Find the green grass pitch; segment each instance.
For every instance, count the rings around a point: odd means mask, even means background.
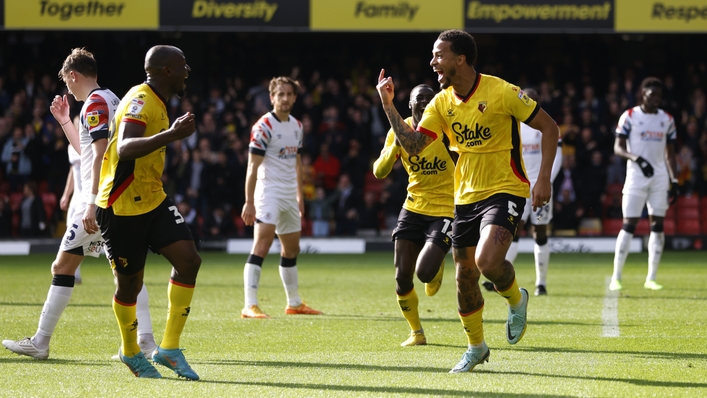
[[[239,316],[243,303],[242,267],[247,256],[205,252],[190,315],[181,341],[185,355],[202,380],[195,383],[176,379],[174,373],[158,365],[163,380],[135,379],[124,365],[109,358],[118,351],[119,335],[111,307],[113,280],[105,259],[87,259],[83,266],[84,283],[76,287],[71,302],[53,335],[49,360],[39,361],[0,349],[0,366],[3,378],[0,396],[54,396],[249,397],[380,396],[586,397],[707,396],[707,265],[704,252],[666,252],[657,279],[666,289],[652,292],[643,289],[648,254],[631,254],[624,271],[623,290],[617,299],[607,292],[607,280],[612,270],[612,254],[552,254],[548,279],[548,297],[531,297],[529,305],[529,327],[522,341],[513,347],[504,338],[506,307],[502,298],[485,292],[484,328],[486,340],[491,349],[490,361],[465,374],[448,374],[466,349],[466,339],[457,315],[453,266],[449,255],[442,290],[434,297],[424,296],[424,284],[416,281],[421,315],[429,346],[401,347],[409,331],[395,300],[392,252],[357,255],[303,255],[299,257],[300,293],[308,304],[325,312],[325,316],[285,316],[285,293],[278,274],[278,256],[271,255],[265,260],[259,296],[262,309],[274,318],[269,320],[243,320]],[[49,268],[54,255],[0,256],[0,339],[16,339],[33,335],[51,279]],[[161,256],[149,255],[145,280],[149,290],[154,330],[159,342],[164,327],[167,307],[166,290],[170,266]],[[532,293],[535,276],[531,255],[523,253],[515,264],[519,283]],[[612,329],[615,337],[607,337],[607,309],[617,306],[618,329]]]

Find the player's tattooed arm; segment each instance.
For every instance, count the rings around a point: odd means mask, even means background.
[[[426,135],[412,129],[412,127],[407,124],[399,114],[392,103],[384,104],[383,108],[390,122],[392,128],[400,145],[411,155],[419,154],[432,140],[432,138]]]

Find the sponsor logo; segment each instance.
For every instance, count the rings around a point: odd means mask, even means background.
[[[103,248],[103,241],[91,241],[88,245],[86,249],[86,252],[91,253],[101,253],[101,252]]]
[[[129,106],[127,114],[128,113],[133,115],[141,113],[140,112],[143,108],[145,104],[146,103],[142,100],[138,98],[133,98]]]
[[[193,2],[192,15],[193,18],[225,18],[248,19],[261,19],[265,22],[269,22],[273,17],[278,8],[278,3],[269,3],[264,0],[257,0],[250,2],[226,2],[220,3],[213,0],[197,0]]]
[[[185,317],[189,315],[190,313],[190,307],[186,307],[185,310],[185,312],[181,315],[184,316],[185,316]]]
[[[368,18],[388,18],[413,20],[420,7],[419,5],[412,5],[407,2],[400,2],[396,4],[373,4],[362,1],[359,1],[356,5],[354,16],[357,18],[361,17]]]
[[[450,108],[450,109],[447,110],[447,117],[451,117],[455,116],[455,114],[454,110]]]
[[[86,114],[86,118],[87,122],[90,127],[94,127],[98,126],[99,122],[99,112],[97,111],[92,111],[94,112],[89,112]]]
[[[574,3],[564,4],[495,4],[483,3],[479,1],[473,1],[469,3],[466,17],[471,20],[492,20],[496,23],[501,23],[506,20],[607,20],[611,17],[612,3],[607,1],[602,4],[578,4]]]
[[[526,93],[522,90],[520,90],[518,94],[518,98],[527,106],[530,106],[531,104],[531,100]]]
[[[135,319],[131,326],[133,327],[129,330],[132,331],[138,330],[137,329],[138,325],[138,321],[139,320]]]
[[[478,104],[478,110],[482,113],[484,113],[487,108],[487,101],[479,101]]]
[[[523,155],[526,155],[541,154],[541,145],[536,143],[532,144],[523,144]]]
[[[442,160],[435,156],[433,160],[429,160],[425,157],[420,158],[420,155],[413,155],[409,157],[410,166],[410,170],[415,173],[419,172],[423,175],[435,175],[446,170],[447,170],[447,165],[445,160]]]
[[[665,135],[664,132],[647,130],[642,132],[641,132],[640,136],[642,141],[662,141]]]
[[[454,133],[456,142],[465,146],[470,147],[483,145],[483,141],[491,138],[490,128],[480,125],[476,123],[474,128],[472,129],[458,122],[454,122],[451,126]]]
[[[127,3],[95,1],[79,2],[75,3],[65,2],[62,3],[43,0],[39,2],[40,4],[40,17],[59,17],[60,20],[66,21],[75,16],[78,17],[84,16],[95,17],[120,17]]]
[[[296,158],[297,154],[297,147],[295,146],[287,146],[282,148],[281,148],[278,153],[278,159],[291,159]]]

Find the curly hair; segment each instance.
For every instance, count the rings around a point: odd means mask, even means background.
[[[65,60],[62,65],[62,67],[58,73],[60,79],[64,80],[71,70],[88,77],[97,77],[97,63],[92,53],[83,48],[74,48],[69,56]]]
[[[454,54],[463,55],[466,57],[466,62],[469,66],[473,66],[477,57],[477,46],[474,37],[467,32],[462,30],[453,29],[451,30],[447,30],[443,32],[438,36],[438,40],[451,42],[450,49]]]

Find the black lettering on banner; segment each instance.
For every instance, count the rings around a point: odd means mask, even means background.
[[[494,32],[507,31],[524,32],[581,31],[591,30],[613,32],[615,8],[615,0],[514,0],[499,2],[492,0],[465,0],[465,27],[478,32]]]
[[[63,21],[67,21],[74,17],[120,17],[126,7],[126,2],[121,2],[92,0],[84,2],[62,2],[46,0],[40,0],[40,17],[57,17]]]
[[[167,0],[161,0],[160,5],[160,29],[173,29],[199,31],[228,31],[251,30],[255,27],[265,30],[305,30],[309,28],[309,0]]]
[[[660,2],[655,2],[653,6],[651,15],[652,19],[667,20],[684,20],[684,22],[688,23],[692,20],[697,19],[707,20],[707,6],[667,6]]]
[[[409,21],[412,21],[419,10],[420,6],[416,4],[411,4],[405,1],[399,2],[392,2],[388,4],[374,4],[363,1],[358,1],[356,5],[354,17],[359,18],[401,19],[405,19]]]

